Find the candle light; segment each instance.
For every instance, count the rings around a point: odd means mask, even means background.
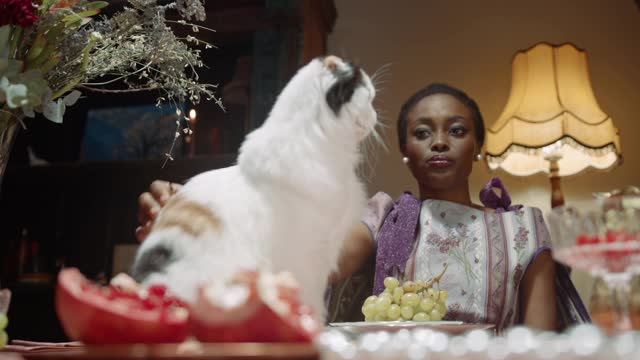
[[[194,131],[195,131],[197,113],[195,109],[192,108],[189,112],[189,128]],[[189,156],[192,157],[195,155],[195,133],[193,133],[189,135],[189,139],[187,142],[189,145]]]

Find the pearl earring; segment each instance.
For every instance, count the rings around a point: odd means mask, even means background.
[[[478,161],[482,160],[482,154],[478,154],[475,156],[475,160]]]
[[[409,158],[407,157],[403,157],[402,160],[405,164],[408,164],[409,162]]]

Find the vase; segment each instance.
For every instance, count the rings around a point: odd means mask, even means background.
[[[3,180],[13,145],[19,129],[21,116],[13,112],[4,109],[0,109],[0,190],[2,187]]]

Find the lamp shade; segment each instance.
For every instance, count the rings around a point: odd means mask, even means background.
[[[598,105],[591,86],[585,52],[570,44],[555,46],[543,43],[517,53],[512,64],[512,87],[506,106],[497,121],[487,130],[486,157],[489,168],[493,170],[502,169],[515,176],[524,176],[550,171],[550,161],[556,162],[559,176],[573,175],[589,168],[604,170],[610,169],[618,164],[621,158],[620,140],[612,119]]]

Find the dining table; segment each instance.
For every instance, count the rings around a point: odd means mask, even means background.
[[[90,345],[79,342],[66,342],[56,343],[13,340],[0,351],[0,360],[38,360],[167,359],[243,359],[247,360],[270,359],[303,360],[405,359],[412,360],[424,359],[429,360],[566,360],[640,360],[640,331],[632,330],[611,333],[594,324],[581,324],[560,332],[541,332],[522,326],[517,326],[498,333],[492,324],[461,324],[457,322],[444,322],[428,324],[419,324],[411,322],[381,323],[330,323],[311,343],[202,343],[192,338],[180,344],[146,344]]]

